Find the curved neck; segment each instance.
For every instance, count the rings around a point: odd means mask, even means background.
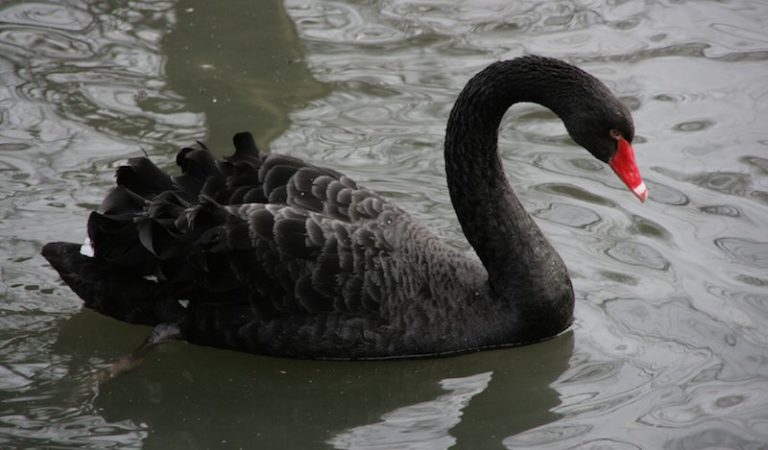
[[[535,102],[549,108],[562,117],[570,112],[574,86],[549,67],[551,60],[535,57],[525,57],[493,64],[471,79],[458,98],[449,118],[445,146],[447,181],[451,199],[465,235],[487,270],[491,289],[497,297],[514,297],[518,303],[534,296],[548,298],[554,301],[572,294],[564,294],[563,288],[571,292],[567,271],[561,259],[545,238],[539,228],[520,203],[507,181],[497,149],[498,129],[502,116],[511,105],[518,102]]]

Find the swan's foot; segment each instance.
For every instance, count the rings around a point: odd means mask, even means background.
[[[157,345],[179,337],[181,333],[177,324],[162,323],[155,326],[141,345],[132,352],[119,358],[106,369],[97,375],[98,381],[103,382],[115,378],[139,367],[151,349]]]

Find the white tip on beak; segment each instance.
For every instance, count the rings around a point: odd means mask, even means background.
[[[637,186],[633,188],[632,187],[632,191],[637,198],[642,202],[645,202],[648,196],[648,190],[644,182],[642,182]]]

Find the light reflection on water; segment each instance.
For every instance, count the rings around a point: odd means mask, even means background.
[[[461,421],[462,412],[475,395],[485,391],[493,373],[487,372],[467,377],[440,380],[439,386],[448,392],[428,401],[405,406],[384,414],[380,422],[359,426],[335,436],[329,443],[336,449],[380,449],[393,448],[413,450],[429,448],[448,448],[456,444],[456,440],[449,431]]]
[[[0,446],[251,448],[573,448],[758,448],[768,442],[768,332],[768,234],[768,134],[764,125],[768,116],[768,6],[763,2],[581,2],[577,1],[387,2],[316,1],[234,2],[215,7],[203,1],[62,2],[4,2],[0,7],[0,203],[0,299]],[[100,201],[120,160],[146,151],[167,165],[176,147],[207,136],[220,149],[228,136],[250,122],[263,145],[276,136],[272,149],[336,167],[394,199],[455,245],[468,249],[451,210],[444,182],[442,147],[445,119],[459,90],[474,72],[494,60],[536,52],[577,62],[606,81],[632,108],[636,123],[638,159],[652,196],[646,205],[638,204],[603,165],[574,149],[557,117],[530,104],[510,110],[501,131],[502,155],[513,186],[563,256],[572,274],[578,299],[574,332],[538,346],[447,359],[367,364],[327,364],[256,357],[176,344],[160,350],[140,371],[99,387],[91,371],[140,342],[146,329],[120,324],[79,309],[78,302],[36,254],[45,240],[80,240],[88,210]]]

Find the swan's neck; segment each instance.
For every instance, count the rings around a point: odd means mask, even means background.
[[[554,84],[554,78],[544,72],[538,74],[521,65],[519,59],[495,64],[475,76],[464,89],[457,100],[448,122],[445,149],[447,180],[451,199],[465,235],[487,270],[489,286],[494,297],[511,300],[520,308],[534,309],[533,314],[553,315],[553,309],[569,317],[572,310],[572,290],[564,263],[518,200],[507,181],[497,149],[498,129],[502,116],[511,105],[518,102],[535,102],[550,108],[560,115],[568,113],[555,91],[542,89],[545,85]]]

